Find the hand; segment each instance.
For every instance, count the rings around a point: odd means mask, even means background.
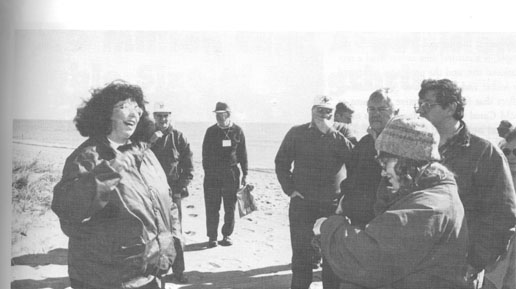
[[[317,219],[313,227],[313,232],[315,236],[317,236],[321,234],[320,230],[322,223],[328,219],[326,217],[322,217],[322,218]]]
[[[321,118],[319,117],[315,117],[314,120],[314,122],[317,128],[323,133],[327,133],[333,126],[333,124],[334,124],[332,119]]]
[[[375,131],[370,127],[367,128],[367,133],[373,137],[373,140],[376,140],[378,136],[376,132],[377,131]]]
[[[336,208],[335,214],[340,215],[344,213],[343,208],[343,201],[345,197],[344,194],[340,199],[338,205],[337,210]]]
[[[472,289],[473,288],[477,289],[482,288],[483,284],[484,274],[484,270],[479,271],[479,270],[475,268],[470,265],[468,265],[467,271],[466,273],[465,280],[468,285],[472,284],[473,285]]]
[[[247,184],[246,179],[246,175],[243,175],[242,177],[241,184],[242,186],[246,186]]]
[[[154,132],[149,141],[152,143],[156,142],[159,138],[163,137],[163,133],[159,130],[155,132]]]
[[[291,200],[292,199],[296,197],[300,197],[298,198],[304,199],[304,196],[300,193],[298,191],[294,191],[290,196]]]

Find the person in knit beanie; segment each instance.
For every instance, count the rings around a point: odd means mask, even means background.
[[[378,190],[379,196],[375,205],[376,217],[363,228],[351,225],[349,219],[341,215],[318,219],[314,227],[314,234],[321,236],[321,246],[322,252],[332,269],[342,281],[340,289],[373,288],[438,288],[442,289],[467,288],[464,277],[467,269],[467,259],[468,231],[464,218],[464,210],[457,191],[457,185],[452,173],[438,162],[440,158],[438,150],[439,134],[430,122],[424,118],[411,116],[396,116],[390,120],[375,142],[379,154],[377,159],[382,168],[382,177]]]

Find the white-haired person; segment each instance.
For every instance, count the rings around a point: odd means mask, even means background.
[[[464,218],[464,210],[458,194],[456,182],[452,173],[445,167],[439,163],[440,157],[438,150],[439,134],[430,122],[420,117],[397,116],[390,120],[375,142],[375,147],[379,152],[378,161],[382,167],[382,180],[378,188],[378,197],[375,206],[375,217],[363,229],[352,225],[346,217],[339,215],[318,219],[314,227],[314,234],[321,234],[321,246],[323,255],[342,282],[340,288],[392,288],[419,289],[430,288],[448,289],[467,288],[464,277],[467,269],[468,230]]]

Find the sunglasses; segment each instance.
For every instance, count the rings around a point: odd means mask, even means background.
[[[508,148],[506,148],[502,149],[502,150],[505,155],[506,156],[508,157],[511,153],[511,151],[513,155],[516,156],[516,148],[512,149],[512,150]]]

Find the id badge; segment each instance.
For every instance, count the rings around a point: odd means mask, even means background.
[[[222,140],[222,146],[225,147],[231,147],[231,140]]]

